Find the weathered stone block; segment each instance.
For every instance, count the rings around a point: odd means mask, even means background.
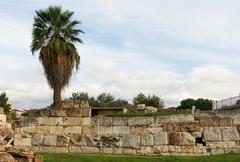
[[[236,142],[234,141],[227,141],[223,142],[206,142],[206,146],[210,148],[231,148],[236,146]]]
[[[140,147],[136,149],[136,153],[140,155],[149,155],[153,154],[153,148],[151,147]]]
[[[163,128],[159,126],[148,126],[147,128],[147,132],[151,134],[157,134],[163,131]]]
[[[94,126],[83,125],[82,130],[82,134],[98,134],[98,128]]]
[[[38,120],[39,124],[39,125],[43,125],[52,126],[62,125],[62,117],[39,117],[35,119]]]
[[[129,126],[129,130],[130,134],[141,134],[148,133],[148,130],[147,126],[143,125],[139,126],[141,125],[137,125],[135,126]]]
[[[168,147],[169,148],[167,145],[163,145],[165,146],[153,146],[153,152],[157,154],[166,153],[170,152],[169,151]]]
[[[178,132],[170,132],[172,133],[168,133],[168,143],[171,145],[176,145],[180,146],[182,142],[181,138],[181,134]]]
[[[112,125],[115,126],[127,126],[128,124],[128,118],[126,117],[113,117],[112,120]]]
[[[112,125],[112,117],[99,117],[97,121],[99,122],[97,124],[100,126],[108,126]]]
[[[141,145],[144,146],[153,146],[153,135],[147,134],[143,135],[141,135],[140,142]]]
[[[118,137],[110,135],[104,135],[102,136],[101,136],[100,140],[101,146],[105,147],[109,147],[113,148],[120,147],[122,146],[122,142],[120,137]]]
[[[82,125],[91,125],[91,118],[89,117],[86,117],[82,118]]]
[[[202,130],[201,129],[199,122],[181,122],[180,128],[181,126],[181,132],[194,132]]]
[[[26,127],[22,127],[21,126],[20,131],[23,135],[23,133],[30,134],[28,133],[36,132],[37,128],[35,127],[37,126],[31,125]]]
[[[99,126],[99,134],[112,134],[112,126]]]
[[[100,147],[100,137],[97,135],[86,134],[84,137],[84,141],[85,141],[87,146]]]
[[[82,135],[80,134],[71,134],[70,137],[70,145],[77,146],[87,145],[86,144],[86,143]]]
[[[31,131],[36,133],[39,134],[49,134],[51,130],[51,126],[36,126],[34,131]]]
[[[205,127],[231,127],[233,124],[233,122],[231,118],[225,117],[199,117],[195,119],[199,120],[200,126]]]
[[[69,108],[65,108],[67,109],[62,109],[63,115],[63,116],[72,117],[82,117],[83,111],[83,109]]]
[[[181,132],[182,145],[185,146],[194,146],[195,144],[195,139],[190,133],[186,132]]]
[[[221,131],[223,141],[238,141],[239,139],[239,135],[237,130],[236,127],[231,127],[229,128],[222,128]]]
[[[112,133],[116,135],[120,135],[129,134],[129,127],[127,126],[113,126],[112,129]]]
[[[194,138],[201,138],[202,136],[202,132],[193,132],[191,133]]]
[[[52,135],[48,134],[50,135],[44,135],[43,140],[43,145],[46,146],[56,146],[57,140],[57,136],[56,135]]]
[[[193,153],[194,151],[193,146],[181,146],[180,148],[180,152],[183,153]]]
[[[190,122],[194,121],[194,116],[191,114],[178,114],[176,115],[171,115],[170,117],[170,121],[173,122]]]
[[[213,142],[222,141],[220,129],[215,127],[211,127],[213,128],[204,128],[203,133],[203,139],[207,142]]]
[[[141,125],[149,125],[153,123],[154,123],[154,118],[152,117],[130,117],[128,120],[128,125],[132,125],[136,126]]]
[[[207,151],[206,146],[193,146],[193,152],[197,154],[202,154],[207,153]]]
[[[26,146],[31,147],[32,146],[31,143],[31,138],[22,138],[21,141],[21,146]]]
[[[70,142],[70,137],[69,137],[65,135],[58,135],[57,138],[57,146],[60,147],[68,147]]]
[[[168,143],[168,136],[167,132],[161,132],[157,134],[154,134],[153,137],[153,144],[154,146],[163,145],[167,145]]]
[[[122,137],[122,143],[123,147],[135,148],[140,146],[140,137],[139,135],[135,135],[129,134]]]
[[[67,126],[81,126],[82,124],[82,118],[80,117],[62,117],[62,125]]]
[[[95,147],[83,146],[80,148],[82,149],[82,153],[95,154],[100,153],[100,152],[99,148]]]
[[[82,132],[82,127],[80,126],[67,126],[63,128],[63,133],[66,134],[81,134]]]
[[[122,154],[131,155],[137,155],[136,150],[135,148],[125,148],[122,150]]]
[[[20,125],[21,127],[34,126],[39,124],[39,121],[34,117],[23,116],[22,118],[21,116]]]
[[[82,153],[82,151],[81,147],[75,146],[69,146],[68,148],[68,152],[71,153]]]
[[[155,123],[160,124],[162,124],[164,122],[170,122],[170,116],[158,116],[154,117],[154,119]]]
[[[181,151],[181,147],[179,146],[170,146],[172,145],[168,146],[169,152],[170,153],[180,153]]]
[[[171,123],[163,123],[163,131],[170,132],[180,132],[181,130],[181,123],[173,122],[169,122]]]
[[[33,134],[31,141],[33,147],[34,146],[41,145],[43,142],[43,134]]]

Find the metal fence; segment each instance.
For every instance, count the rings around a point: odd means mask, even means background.
[[[238,96],[237,96],[225,99],[218,101],[214,101],[213,104],[213,110],[225,108],[232,108],[237,107],[239,106],[240,108],[240,103],[238,106],[237,101],[240,100],[240,95]]]

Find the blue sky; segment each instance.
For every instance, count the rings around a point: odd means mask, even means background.
[[[167,107],[178,105],[180,100],[190,97],[195,98],[202,97],[216,100],[232,96],[238,95],[240,82],[240,63],[240,0],[205,0],[201,1],[183,0],[151,0],[147,1],[143,0],[100,0],[24,0],[20,1],[13,0],[9,1],[0,1],[0,91],[5,91],[15,107],[26,109],[45,106],[51,104],[52,93],[47,84],[41,65],[38,60],[37,54],[33,56],[30,51],[31,33],[34,11],[40,9],[44,9],[51,5],[61,5],[63,9],[75,10],[74,19],[79,19],[82,23],[79,27],[87,33],[80,36],[85,43],[77,46],[81,59],[80,71],[73,76],[70,87],[64,90],[63,97],[71,96],[71,92],[86,91],[91,95],[95,96],[102,92],[109,92],[120,98],[130,100],[140,92],[160,95],[165,101]]]

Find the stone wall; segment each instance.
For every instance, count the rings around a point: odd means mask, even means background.
[[[78,117],[74,116],[53,116],[49,117],[45,116],[38,117],[29,115],[22,118],[15,130],[14,145],[19,146],[31,146],[35,151],[46,152],[67,152],[90,153],[123,154],[132,154],[147,155],[151,154],[172,155],[202,155],[217,154],[233,152],[240,152],[239,140],[240,120],[228,117],[206,116],[201,116],[195,117],[190,114],[179,114],[179,115],[148,117],[86,117],[82,116]]]

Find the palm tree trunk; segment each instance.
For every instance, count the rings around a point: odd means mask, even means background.
[[[61,88],[57,86],[58,87],[54,87],[54,93],[53,91],[54,95],[53,93],[53,99],[54,105],[60,105],[61,101]]]

